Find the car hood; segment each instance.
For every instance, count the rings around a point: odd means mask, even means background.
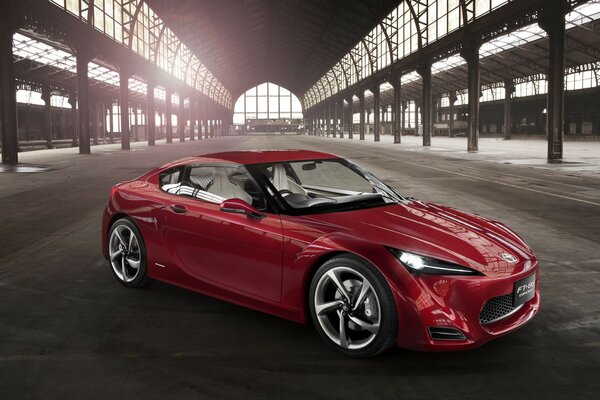
[[[524,263],[531,261],[535,257],[532,251],[525,242],[503,224],[476,215],[463,212],[447,207],[419,201],[411,201],[406,203],[345,212],[311,215],[306,218],[313,224],[319,225],[322,232],[339,232],[374,243],[452,262],[473,268],[489,276],[503,276],[513,274],[517,268],[521,269]],[[506,260],[510,256],[516,257],[516,260]]]

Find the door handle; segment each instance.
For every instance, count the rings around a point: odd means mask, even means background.
[[[171,205],[171,209],[176,213],[180,214],[184,214],[187,212],[187,208],[185,206],[181,205]]]

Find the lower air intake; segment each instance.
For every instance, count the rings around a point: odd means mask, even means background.
[[[514,307],[513,302],[513,294],[511,293],[505,295],[492,298],[486,303],[481,312],[479,318],[482,325],[490,324],[505,318],[517,311],[522,305]]]

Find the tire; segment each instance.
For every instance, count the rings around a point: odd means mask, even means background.
[[[142,235],[139,230],[131,220],[127,218],[122,218],[113,223],[110,229],[107,243],[108,243],[109,264],[114,276],[123,286],[131,288],[142,288],[154,281],[147,276],[146,250]]]
[[[309,297],[309,307],[312,319],[319,334],[325,342],[339,352],[348,356],[363,358],[373,357],[395,345],[398,328],[398,316],[392,292],[381,272],[374,266],[365,260],[352,255],[341,255],[328,260],[317,270],[310,284]],[[340,284],[345,289],[343,293]]]

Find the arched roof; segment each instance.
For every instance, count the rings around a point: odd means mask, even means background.
[[[247,89],[265,81],[269,81],[288,88],[300,97],[398,4],[398,0],[254,0],[250,1],[228,0],[146,0],[151,7],[197,56],[230,92],[235,99]]]

